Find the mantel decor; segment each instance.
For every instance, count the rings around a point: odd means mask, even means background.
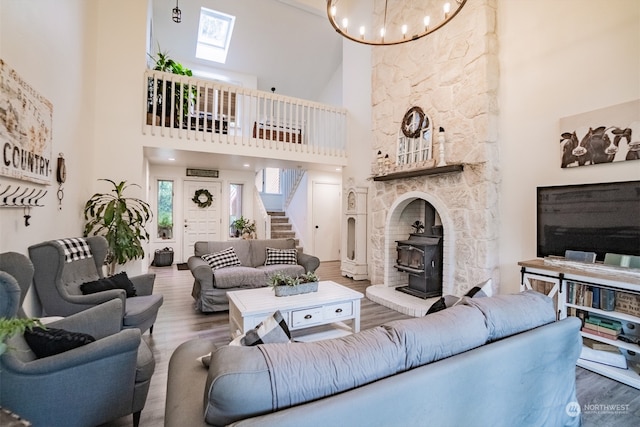
[[[431,175],[438,175],[457,172],[462,172],[464,168],[463,164],[452,164],[446,166],[407,170],[373,177],[373,181],[385,181]]]
[[[200,189],[195,191],[192,201],[197,204],[199,208],[206,208],[212,205],[213,198],[212,194],[206,189]]]

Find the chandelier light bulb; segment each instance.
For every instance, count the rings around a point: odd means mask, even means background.
[[[444,4],[443,8],[445,16],[445,18],[447,18],[451,8],[451,6],[449,2],[448,2]]]
[[[425,16],[424,19],[424,24],[425,30],[429,30],[428,29],[430,22],[430,16]]]
[[[331,9],[331,16],[334,17],[336,16],[337,9],[336,6],[332,6]]]
[[[406,37],[407,32],[408,28],[406,24],[405,24],[403,25],[402,25],[401,29],[403,36],[403,38]]]
[[[384,39],[385,33],[385,29],[384,27],[380,29],[380,35],[382,39]]]
[[[361,37],[364,38],[365,32],[365,26],[360,26],[359,31]]]
[[[342,25],[345,30],[346,31],[348,27],[348,18],[343,18],[342,23]]]

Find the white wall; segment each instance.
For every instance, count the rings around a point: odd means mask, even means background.
[[[565,117],[640,98],[640,3],[636,0],[498,0],[498,22],[501,66],[499,95],[500,117],[500,166],[502,175],[500,245],[501,293],[517,291],[520,280],[518,261],[536,257],[536,209],[535,192],[537,186],[633,180],[640,180],[640,161],[615,163],[564,169],[560,169],[559,119]]]

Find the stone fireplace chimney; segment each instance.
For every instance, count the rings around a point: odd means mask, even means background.
[[[379,294],[398,294],[414,300],[421,300],[392,290],[397,286],[406,285],[404,274],[393,267],[396,255],[395,241],[405,239],[411,231],[411,223],[420,218],[422,206],[432,206],[443,228],[443,293],[460,296],[477,284],[491,278],[495,287],[499,286],[498,237],[498,188],[500,183],[497,122],[498,110],[497,96],[499,71],[498,51],[495,32],[496,12],[494,0],[484,0],[467,7],[446,28],[425,38],[389,48],[372,50],[372,159],[376,158],[376,153],[389,154],[390,162],[394,166],[403,115],[411,106],[419,106],[430,119],[434,129],[446,128],[446,141],[435,140],[432,152],[435,164],[443,164],[438,157],[444,151],[446,164],[459,166],[459,170],[441,169],[436,166],[428,173],[412,173],[396,179],[374,180],[370,188],[370,246],[369,277],[372,284],[367,291],[367,297],[384,304]],[[432,303],[426,299],[419,309],[406,310],[406,306],[413,306],[415,301],[390,301],[386,305],[408,314],[423,315]],[[373,176],[380,174],[374,160],[371,170]],[[430,168],[428,164],[416,165],[417,170]]]

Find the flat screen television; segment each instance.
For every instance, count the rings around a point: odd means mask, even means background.
[[[603,261],[606,253],[633,255],[640,256],[640,181],[628,181],[592,184],[542,187],[537,188],[537,257],[564,256],[566,249],[596,253],[596,260]]]

